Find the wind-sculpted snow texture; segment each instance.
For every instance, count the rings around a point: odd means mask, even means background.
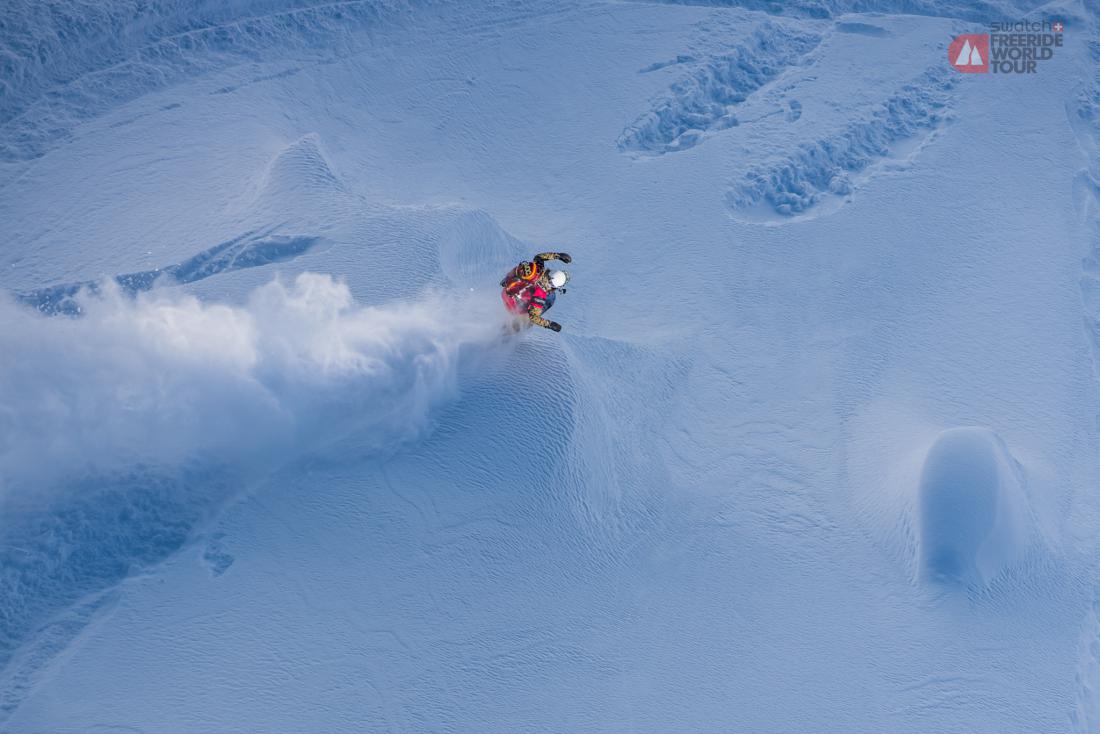
[[[924,0],[664,3],[385,2],[85,0],[7,3],[0,18],[0,732],[133,731],[1088,732],[1100,729],[1100,423],[1100,226],[1096,17],[1089,5]],[[1023,17],[1064,21],[1064,43],[1035,75],[958,74],[945,56],[953,36]],[[497,291],[503,273],[540,250],[572,253],[571,283],[548,314],[565,328],[510,333]]]
[[[360,42],[355,36],[406,8],[400,1],[366,0],[333,4],[303,0],[270,0],[266,2],[194,4],[177,0],[160,0],[150,3],[134,2],[40,3],[33,0],[18,0],[5,7],[5,22],[0,31],[0,129],[5,134],[0,161],[22,161],[43,155],[50,146],[67,138],[72,127],[128,100],[216,69],[247,62],[272,61],[287,55],[330,57],[351,51]],[[293,74],[293,67],[280,73]]]

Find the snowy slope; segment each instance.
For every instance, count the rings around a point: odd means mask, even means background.
[[[556,3],[13,3],[0,12],[0,288],[0,731],[144,731],[801,731],[1100,732],[1100,606],[1097,381],[1099,44],[1088,4],[886,2]],[[952,36],[1021,17],[1064,19],[1066,46],[1034,76],[960,75],[945,60]],[[551,313],[566,329],[504,340],[496,282],[518,258],[549,248],[573,253],[573,283]]]

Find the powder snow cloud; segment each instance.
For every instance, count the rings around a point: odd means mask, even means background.
[[[129,465],[173,466],[197,458],[226,463],[271,462],[351,434],[367,449],[381,449],[416,435],[426,424],[431,407],[454,392],[458,356],[461,345],[488,341],[496,332],[495,319],[480,317],[479,304],[467,302],[444,312],[442,304],[430,301],[365,308],[355,302],[347,285],[327,275],[304,273],[288,283],[278,279],[254,290],[242,306],[206,302],[167,288],[130,298],[106,282],[98,295],[79,296],[83,318],[48,318],[8,301],[0,302],[0,480],[11,489],[40,486],[74,473],[114,471]]]

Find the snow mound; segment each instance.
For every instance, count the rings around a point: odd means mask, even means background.
[[[931,447],[925,460],[918,490],[919,552],[921,575],[928,579],[986,586],[996,577],[1016,564],[1026,552],[1029,538],[1029,511],[1018,466],[999,437],[987,429],[979,427],[962,427],[943,431]]]
[[[494,284],[520,259],[532,256],[529,248],[503,230],[492,217],[481,210],[456,212],[453,218],[449,220],[441,233],[439,245],[439,264],[444,276],[457,287],[490,284]]]
[[[285,221],[294,214],[297,219],[323,219],[326,214],[330,215],[345,200],[351,196],[345,184],[335,172],[323,148],[320,136],[310,132],[287,146],[274,157],[263,174],[259,188],[260,193],[254,204],[255,213],[264,217],[266,221]]]

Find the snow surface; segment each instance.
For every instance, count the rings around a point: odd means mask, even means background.
[[[11,0],[0,6],[0,731],[11,732],[443,731],[1100,732],[1100,80],[1100,37],[1093,3],[806,0],[679,3],[236,0]],[[1066,46],[1031,76],[956,74],[945,57],[952,36],[1021,17],[1064,19]],[[565,328],[506,340],[496,282],[514,262],[541,249],[572,252],[572,284],[551,313]]]

